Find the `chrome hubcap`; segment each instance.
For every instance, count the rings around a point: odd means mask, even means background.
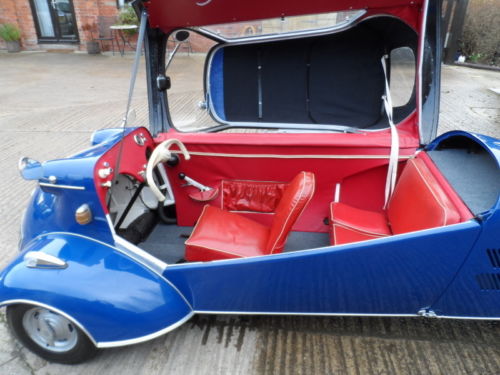
[[[40,346],[47,350],[55,352],[65,352],[70,350],[75,347],[78,337],[76,328],[69,320],[62,316],[47,309],[38,307],[34,307],[25,313],[23,319],[23,326],[26,332],[31,339]]]

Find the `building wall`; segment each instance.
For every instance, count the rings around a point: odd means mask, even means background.
[[[7,23],[13,24],[19,27],[21,31],[21,45],[24,50],[41,50],[58,48],[61,45],[47,44],[38,44],[36,29],[29,0],[0,0],[0,24]],[[74,8],[80,44],[66,44],[61,46],[78,50],[86,50],[85,42],[91,39],[90,34],[83,29],[86,24],[94,25],[97,31],[98,20],[98,16],[116,17],[118,13],[116,0],[73,0],[73,4]],[[0,39],[0,49],[6,49],[5,42]],[[93,36],[97,36],[96,32]]]
[[[0,0],[0,23],[10,23],[19,27],[22,34],[22,44],[25,49],[38,49],[37,44],[37,37],[30,5],[28,0]],[[5,42],[0,39],[0,49],[6,48]]]

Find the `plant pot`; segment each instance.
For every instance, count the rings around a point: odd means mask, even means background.
[[[101,52],[99,43],[96,41],[90,41],[86,43],[86,46],[88,54],[98,54]]]
[[[7,47],[7,51],[11,53],[18,52],[20,52],[21,48],[20,46],[20,42],[18,41],[7,41],[6,43]]]

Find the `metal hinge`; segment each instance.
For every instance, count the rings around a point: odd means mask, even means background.
[[[420,316],[428,318],[438,318],[438,316],[432,309],[426,308],[422,308],[424,309],[420,309],[417,314]]]

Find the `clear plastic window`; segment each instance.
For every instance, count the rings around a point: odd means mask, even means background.
[[[173,125],[181,131],[195,131],[201,129],[220,125],[212,119],[206,108],[206,104],[204,94],[204,66],[208,51],[217,43],[194,32],[190,32],[190,36],[186,41],[180,42],[176,42],[172,36],[168,39],[166,60],[170,57],[177,45],[179,45],[166,74],[172,77],[171,87],[168,91],[168,102],[170,115]]]
[[[298,32],[327,30],[331,28],[336,28],[351,23],[366,12],[363,10],[350,10],[352,11],[332,12],[319,14],[295,16],[252,21],[229,23],[230,24],[213,25],[200,27],[200,30],[219,36],[226,39],[235,39],[252,37],[257,36],[267,36],[289,34]]]
[[[400,47],[391,51],[390,58],[390,85],[391,95],[394,107],[399,107],[407,105],[410,100],[411,100],[415,84],[415,73],[416,65],[415,56],[412,49],[408,47]]]

